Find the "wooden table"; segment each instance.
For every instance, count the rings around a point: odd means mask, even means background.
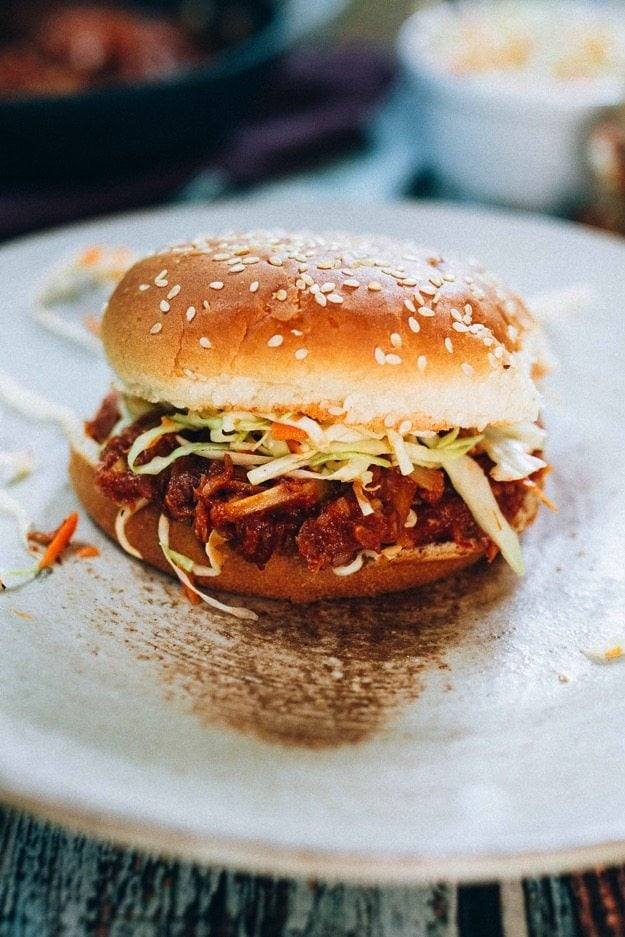
[[[252,875],[151,856],[71,833],[11,809],[0,807],[0,937],[156,937],[164,934],[179,937],[625,937],[625,867],[585,874],[540,878],[500,884],[454,886],[442,883],[427,887],[363,887]]]

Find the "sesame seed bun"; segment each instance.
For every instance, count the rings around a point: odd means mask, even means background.
[[[407,242],[332,234],[324,236],[261,231],[200,239],[156,253],[138,262],[125,276],[108,302],[101,333],[106,353],[127,394],[192,410],[241,409],[263,412],[297,411],[321,420],[338,420],[375,429],[409,423],[415,428],[437,430],[536,419],[540,400],[531,376],[538,363],[536,323],[520,299],[475,263],[447,259]]]
[[[461,546],[451,542],[404,550],[392,559],[381,556],[349,576],[338,576],[329,568],[312,575],[298,557],[274,553],[262,570],[244,559],[224,544],[219,548],[225,560],[220,575],[207,581],[207,588],[212,592],[228,592],[290,600],[297,603],[309,602],[321,599],[371,596],[422,586],[452,574],[475,563],[485,555],[485,541],[475,540]],[[95,482],[95,464],[89,452],[75,439],[71,450],[70,475],[75,491],[86,510],[101,529],[116,541],[115,524],[118,506],[101,492]],[[139,551],[144,562],[174,576],[159,545],[157,532],[159,508],[151,504],[132,516],[126,526],[126,535],[130,544]],[[189,523],[170,521],[170,545],[199,564],[206,564],[206,556]],[[539,498],[536,489],[528,489],[521,507],[512,524],[519,532],[529,525],[537,513]]]

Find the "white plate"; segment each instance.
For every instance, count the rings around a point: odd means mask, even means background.
[[[499,561],[428,590],[374,601],[317,605],[302,609],[271,602],[251,602],[261,613],[258,623],[241,622],[185,603],[175,584],[129,560],[82,518],[80,536],[103,551],[98,560],[69,560],[43,580],[0,598],[0,788],[7,800],[80,829],[177,855],[283,874],[403,881],[515,875],[625,859],[625,661],[598,667],[581,652],[624,628],[625,588],[624,432],[625,244],[565,223],[437,205],[359,207],[279,205],[256,202],[145,213],[91,223],[10,244],[1,249],[1,367],[32,389],[90,415],[108,385],[107,369],[90,354],[42,331],[29,314],[29,291],[43,267],[75,248],[95,242],[122,243],[143,250],[204,230],[276,224],[366,230],[408,235],[444,250],[478,256],[525,294],[582,285],[594,291],[589,307],[549,325],[560,367],[549,380],[545,408],[554,471],[548,492],[561,511],[543,512],[524,540],[528,573],[521,582]],[[76,503],[65,479],[65,442],[53,427],[17,420],[7,410],[0,425],[0,447],[30,444],[40,462],[39,470],[13,492],[28,501],[41,529],[51,526]]]

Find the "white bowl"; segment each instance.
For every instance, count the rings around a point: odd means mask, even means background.
[[[440,49],[440,42],[447,42],[459,19],[471,6],[480,16],[496,18],[505,7],[505,0],[479,0],[475,3],[444,3],[418,11],[405,22],[398,37],[398,53],[404,72],[416,91],[416,131],[424,145],[429,164],[448,187],[465,197],[533,210],[556,211],[581,202],[588,193],[590,183],[584,150],[589,128],[605,110],[623,100],[625,84],[625,9],[560,0],[516,5],[515,9],[529,9],[534,14],[548,16],[553,27],[553,17],[562,16],[562,23],[584,23],[584,16],[608,18],[611,42],[617,36],[610,69],[583,81],[565,81],[554,77],[545,58],[530,68],[510,68],[493,72],[453,73]]]

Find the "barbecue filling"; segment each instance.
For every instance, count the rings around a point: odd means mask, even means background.
[[[198,539],[206,545],[213,531],[228,542],[229,547],[262,569],[274,552],[300,556],[312,574],[329,567],[342,571],[359,557],[383,553],[390,557],[399,550],[452,541],[461,546],[481,541],[490,560],[506,545],[495,543],[480,526],[442,468],[413,465],[410,472],[384,458],[366,457],[365,485],[361,480],[336,481],[335,463],[325,463],[325,474],[308,471],[274,477],[260,484],[249,481],[250,464],[234,464],[246,455],[240,449],[214,457],[185,450],[204,443],[209,447],[212,436],[205,427],[167,424],[168,411],[151,409],[133,421],[129,415],[122,419],[120,398],[114,392],[106,398],[94,419],[86,423],[86,433],[102,446],[95,479],[104,494],[120,505],[132,506],[145,501],[156,504],[167,517],[191,524]],[[537,486],[546,467],[537,450],[520,458],[523,466],[536,469],[520,479],[498,481],[489,477],[488,482],[511,538],[516,536],[509,525],[519,513],[528,487]],[[472,440],[480,437],[468,437],[472,460],[487,477],[497,463]],[[287,452],[298,453],[302,431],[294,426],[292,439],[281,443]],[[147,444],[133,451],[144,438]],[[543,430],[533,426],[540,439]]]

